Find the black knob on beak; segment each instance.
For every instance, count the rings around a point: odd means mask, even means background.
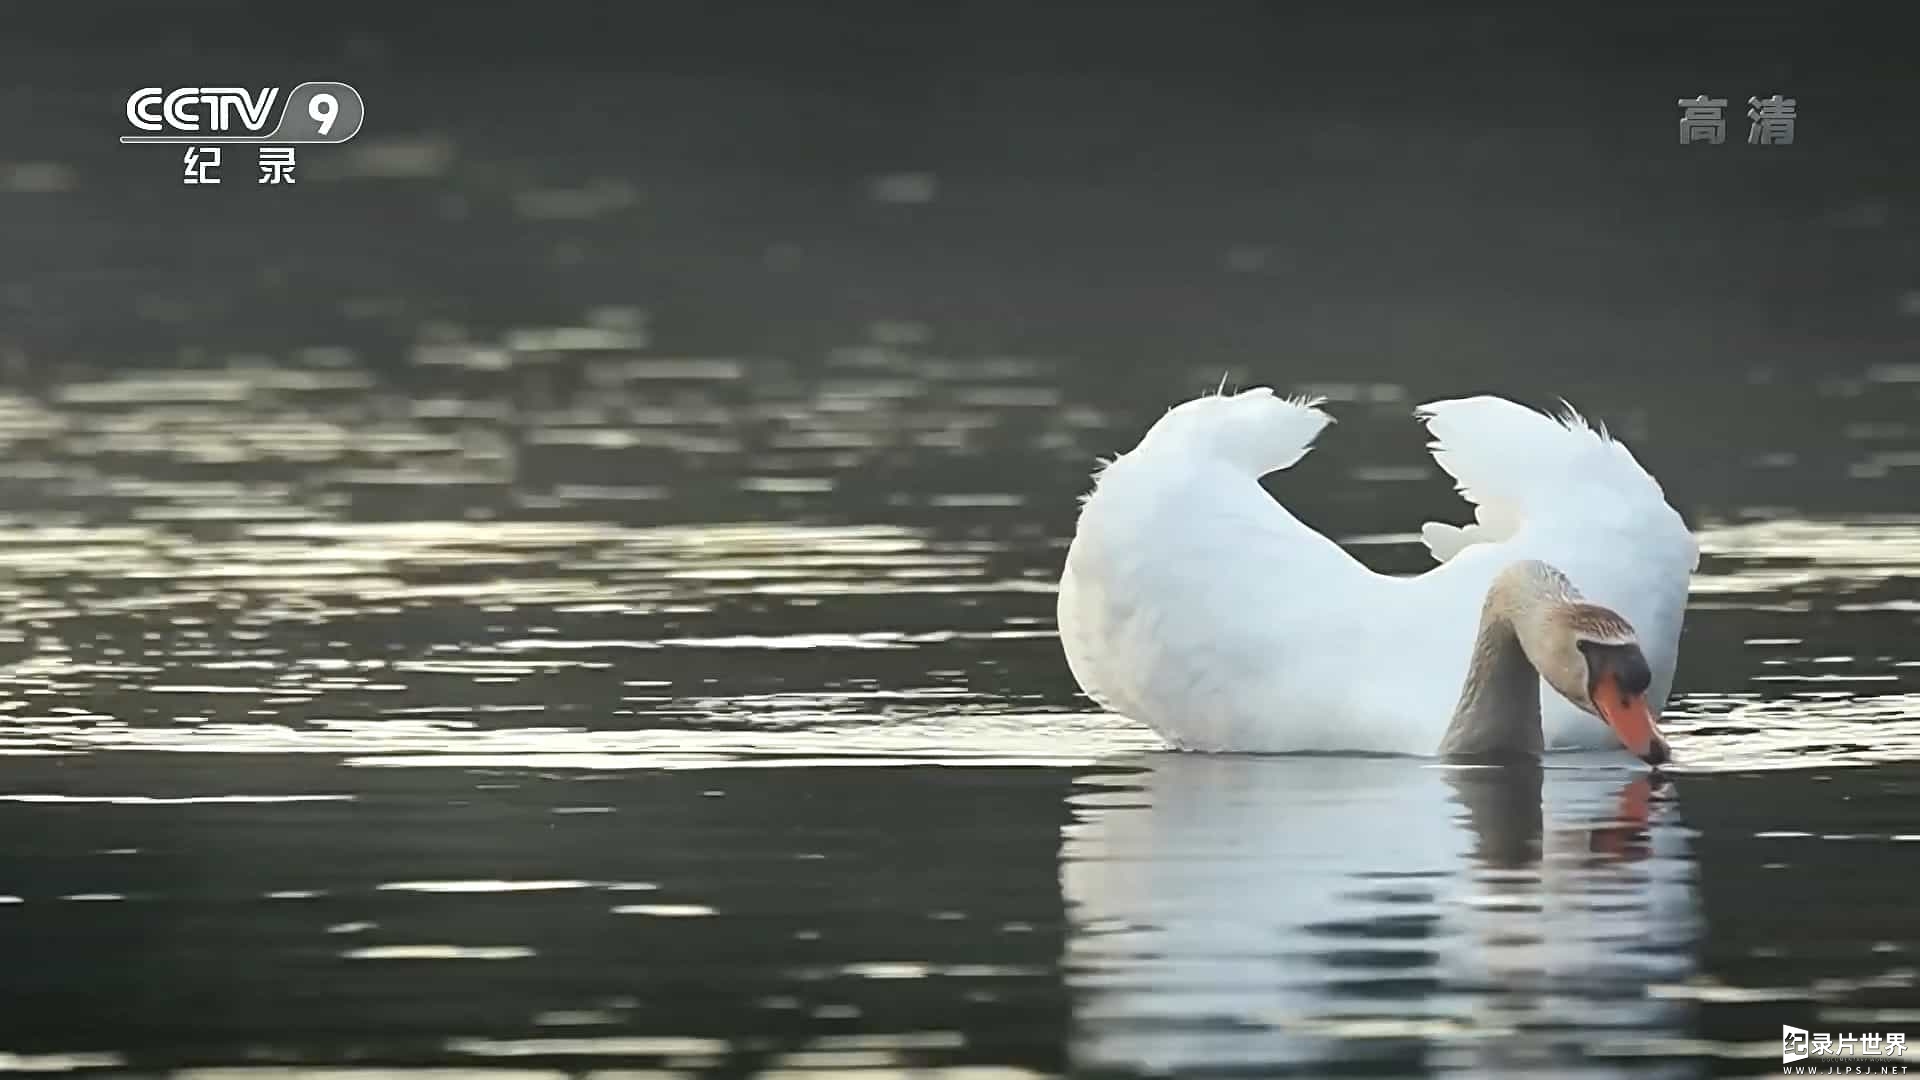
[[[1668,744],[1664,736],[1656,734],[1651,740],[1643,759],[1650,765],[1658,767],[1668,764],[1671,760]]]

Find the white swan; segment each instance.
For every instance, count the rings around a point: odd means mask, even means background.
[[[1058,592],[1059,630],[1068,663],[1083,690],[1102,706],[1146,723],[1178,748],[1229,752],[1355,751],[1412,754],[1524,755],[1551,746],[1600,746],[1616,742],[1657,765],[1668,753],[1655,719],[1671,688],[1690,572],[1698,562],[1693,535],[1628,449],[1571,412],[1557,420],[1500,398],[1479,397],[1421,405],[1436,460],[1477,508],[1475,525],[1425,524],[1421,535],[1440,565],[1412,578],[1378,575],[1290,514],[1258,484],[1260,476],[1298,462],[1328,420],[1315,401],[1284,399],[1257,388],[1183,402],[1155,423],[1136,448],[1106,465],[1084,503]]]

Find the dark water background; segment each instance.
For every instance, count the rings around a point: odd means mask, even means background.
[[[1778,1026],[1920,1033],[1920,811],[1919,225],[1912,66],[1888,30],[1809,8],[1395,16],[1258,7],[542,6],[537,9],[96,4],[18,10],[0,52],[0,1071],[431,1067],[514,1074],[1043,1076],[1057,1073],[1688,1075],[1774,1070]],[[1220,378],[1327,394],[1341,423],[1274,491],[1373,566],[1419,570],[1418,522],[1463,514],[1407,416],[1419,400],[1488,390],[1545,406],[1562,395],[1627,438],[1700,533],[1703,551],[1669,726],[1683,768],[1658,785],[1610,758],[1555,758],[1544,773],[1454,773],[1411,761],[1189,759],[1077,697],[1052,636],[1052,588],[1091,463]],[[310,78],[355,83],[369,116],[353,144],[301,149],[294,189],[257,186],[239,148],[212,189],[182,186],[177,149],[117,146],[126,94],[141,85],[289,85]],[[1744,98],[1778,91],[1801,101],[1794,147],[1745,146]],[[1673,99],[1705,92],[1733,100],[1725,146],[1677,145]]]

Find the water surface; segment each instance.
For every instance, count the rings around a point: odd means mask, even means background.
[[[1780,1026],[1920,1032],[1911,868],[1920,851],[1920,586],[1912,139],[1875,107],[1912,64],[1818,14],[1675,16],[1670,33],[1603,10],[1390,22],[1333,13],[1286,25],[1262,4],[1177,19],[1139,11],[848,8],[835,16],[633,5],[452,21],[398,4],[321,31],[303,13],[128,4],[23,13],[2,39],[0,243],[0,1070],[239,1076],[260,1068],[485,1070],[496,1076],[1087,1075],[1695,1075],[1770,1073]],[[1628,440],[1699,533],[1702,548],[1668,728],[1681,766],[1659,784],[1617,757],[1556,758],[1541,772],[1458,771],[1407,759],[1189,759],[1077,695],[1053,637],[1053,588],[1088,474],[1175,401],[1222,384],[1325,395],[1340,424],[1271,490],[1377,569],[1422,570],[1419,522],[1469,514],[1422,452],[1416,402],[1487,391],[1550,407],[1563,396]],[[370,111],[353,144],[302,149],[296,187],[184,188],[173,151],[115,144],[132,78],[279,84],[298,76],[353,81]],[[1807,100],[1801,145],[1675,147],[1668,101],[1776,89]]]
[[[565,395],[531,403],[526,384],[443,378],[428,395],[341,361],[254,364],[73,383],[16,393],[6,408],[10,499],[0,537],[7,588],[0,908],[16,960],[0,975],[9,1068],[181,1070],[268,1065],[644,1068],[691,1075],[878,1068],[1032,1075],[1162,1072],[1687,1075],[1766,1068],[1778,1022],[1890,1026],[1914,1017],[1915,932],[1899,868],[1917,855],[1912,564],[1920,521],[1733,509],[1700,521],[1703,553],[1670,728],[1682,767],[1659,782],[1614,756],[1557,756],[1544,771],[1451,769],[1406,759],[1211,759],[1163,753],[1149,731],[1090,709],[1074,691],[1052,640],[1052,587],[1087,446],[1124,443],[1125,426],[1043,388],[1046,366],[933,361],[906,349],[890,382],[830,374],[775,395],[720,364],[590,351],[537,361],[574,379]],[[1345,425],[1278,490],[1328,520],[1326,485],[1338,480],[1364,522],[1415,488],[1448,513],[1444,484],[1414,456],[1385,479],[1341,461]],[[950,469],[938,439],[901,452],[895,481],[855,483],[914,432],[968,443],[995,468]],[[1408,532],[1349,532],[1355,553],[1377,566],[1416,570],[1422,557]],[[1404,424],[1392,396],[1352,421]],[[686,521],[695,491],[723,509]]]

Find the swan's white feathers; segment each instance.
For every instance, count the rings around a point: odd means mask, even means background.
[[[1499,570],[1519,559],[1544,560],[1566,574],[1590,600],[1616,611],[1633,625],[1655,675],[1648,699],[1657,711],[1670,689],[1695,544],[1684,523],[1626,448],[1570,410],[1559,419],[1489,396],[1431,403],[1418,410],[1433,436],[1434,457],[1476,508],[1472,525],[1428,524],[1421,533],[1441,565],[1411,578],[1377,574],[1289,512],[1258,483],[1259,476],[1298,463],[1331,420],[1315,398],[1286,398],[1258,386],[1235,394],[1209,393],[1171,408],[1130,451],[1103,465],[1082,507],[1056,599],[1061,644],[1077,681],[1096,703],[1150,724],[1174,746],[1207,750],[1434,752],[1462,683],[1487,589]],[[1605,726],[1546,689],[1541,703],[1548,745],[1617,745]]]
[[[1526,519],[1538,517],[1578,518],[1617,512],[1622,505],[1634,511],[1665,504],[1661,486],[1642,468],[1625,445],[1614,440],[1603,427],[1596,428],[1563,400],[1563,413],[1553,417],[1495,396],[1435,401],[1419,406],[1415,413],[1434,437],[1428,446],[1437,464],[1454,479],[1459,494],[1476,505],[1476,523],[1462,527],[1439,523],[1424,524],[1421,535],[1437,561],[1444,562],[1473,545],[1511,540]]]
[[[1437,561],[1444,562],[1471,545],[1485,543],[1498,543],[1512,538],[1520,528],[1521,519],[1517,508],[1505,502],[1489,501],[1475,507],[1475,524],[1460,526],[1437,522],[1427,522],[1422,525],[1421,537]]]
[[[1159,455],[1186,454],[1220,461],[1251,473],[1254,478],[1292,466],[1310,450],[1314,438],[1334,419],[1319,408],[1325,399],[1305,396],[1279,397],[1268,387],[1249,387],[1236,393],[1207,395],[1173,406],[1149,431],[1136,451]]]

